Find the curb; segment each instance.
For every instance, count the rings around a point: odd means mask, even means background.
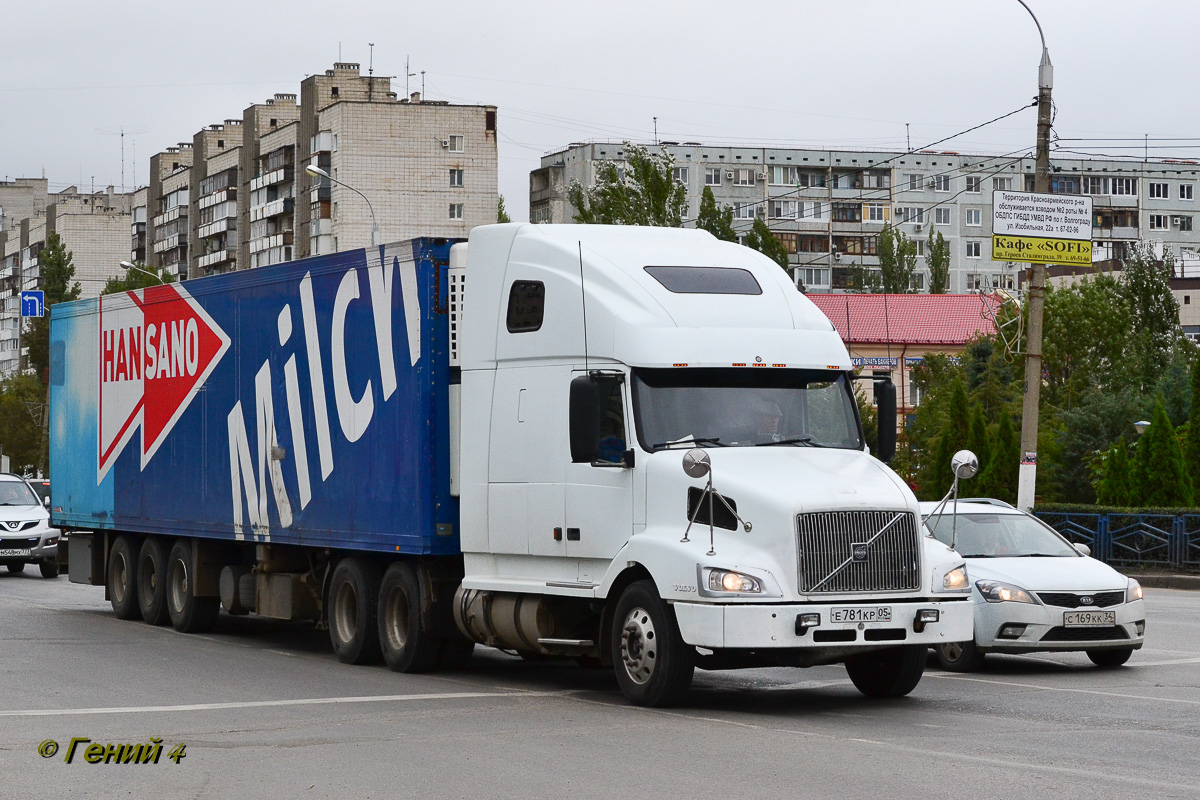
[[[1200,575],[1143,574],[1128,573],[1129,577],[1136,579],[1143,587],[1154,588],[1161,588],[1183,590],[1200,590]]]

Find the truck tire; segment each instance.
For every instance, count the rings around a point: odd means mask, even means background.
[[[377,616],[378,624],[378,639],[385,662],[394,671],[408,673],[428,672],[437,666],[444,643],[443,638],[432,635],[423,625],[421,582],[415,569],[408,562],[398,561],[388,567],[380,586]],[[454,654],[446,653],[448,659]]]
[[[375,562],[357,557],[347,557],[338,562],[331,577],[327,606],[327,622],[334,653],[342,663],[355,664],[377,663],[380,657],[379,630],[377,618],[381,577],[379,567]]]
[[[138,600],[136,559],[134,541],[128,536],[123,534],[116,537],[110,550],[107,568],[107,589],[114,614],[118,619],[129,620],[142,618]]]
[[[192,545],[188,539],[180,539],[175,542],[167,558],[164,585],[165,602],[171,623],[176,630],[183,633],[200,633],[209,631],[214,627],[220,612],[219,598],[193,596],[192,590]]]
[[[138,560],[137,581],[139,606],[142,617],[148,624],[157,626],[164,625],[170,620],[166,602],[166,555],[162,538],[155,536],[147,536],[142,543]]]
[[[982,666],[985,654],[979,651],[974,641],[941,644],[934,647],[935,653],[940,666],[945,670],[964,673],[977,671]]]
[[[690,686],[694,671],[694,650],[683,642],[673,610],[660,597],[653,582],[649,580],[640,580],[629,585],[620,596],[613,617],[611,640],[614,670],[623,695],[634,705],[654,707],[667,707],[678,704]]]
[[[23,572],[25,568],[25,562],[8,562],[6,565],[8,571],[15,574]]]
[[[922,676],[927,658],[927,647],[923,645],[904,645],[853,656],[845,662],[847,672],[855,687],[864,695],[871,698],[892,698],[906,696],[916,687]]]
[[[57,578],[60,573],[60,568],[58,562],[52,560],[40,562],[39,567],[42,577],[49,579]]]
[[[1125,648],[1123,649],[1087,650],[1086,654],[1091,661],[1097,666],[1103,668],[1115,668],[1123,665],[1129,660],[1133,653],[1133,648]]]

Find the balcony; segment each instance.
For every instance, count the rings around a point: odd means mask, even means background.
[[[293,177],[293,168],[290,166],[285,166],[268,172],[253,179],[250,186],[251,191],[256,191],[265,187],[285,182],[290,182]]]
[[[1093,240],[1137,240],[1139,237],[1139,229],[1136,227],[1093,227],[1092,232],[1092,236]]]
[[[290,198],[283,198],[252,208],[250,214],[251,221],[255,222],[282,214],[289,214],[293,211],[294,205],[294,199]]]
[[[293,232],[288,231],[282,233],[251,240],[249,244],[249,249],[252,254],[279,247],[290,246],[293,244]]]
[[[155,242],[152,249],[154,253],[159,254],[181,247],[185,247],[187,243],[187,235],[182,233],[170,236]]]
[[[198,208],[202,210],[224,202],[228,200],[236,200],[236,189],[231,187],[200,198],[198,199]]]
[[[220,234],[236,228],[236,221],[230,217],[227,217],[198,227],[198,237],[205,238]]]
[[[153,218],[153,227],[160,227],[178,219],[182,216],[186,216],[186,206],[177,206]]]
[[[209,269],[224,262],[233,260],[234,255],[233,251],[224,249],[198,257],[197,266],[203,269]]]

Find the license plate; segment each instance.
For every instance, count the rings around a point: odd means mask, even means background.
[[[29,556],[31,551],[28,549],[0,549],[0,557],[6,557]]]
[[[1075,611],[1073,612],[1064,612],[1064,627],[1111,627],[1116,625],[1116,611]]]
[[[830,610],[830,622],[835,623],[880,622],[892,622],[892,607],[859,607],[835,607]]]

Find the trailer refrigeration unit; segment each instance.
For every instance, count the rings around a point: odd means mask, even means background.
[[[53,309],[51,339],[51,464],[55,488],[53,524],[70,530],[70,580],[104,587],[116,615],[196,632],[212,627],[221,611],[327,624],[336,656],[354,664],[380,659],[408,673],[463,664],[476,642],[522,653],[612,664],[622,691],[634,704],[665,705],[679,701],[695,670],[844,663],[855,686],[869,697],[903,696],[918,684],[929,645],[972,638],[972,612],[963,560],[925,532],[908,486],[864,447],[849,355],[831,324],[768,258],[696,230],[511,224],[475,228],[468,243],[421,239],[60,305]],[[893,419],[894,389],[880,383],[881,421]],[[894,450],[894,429],[883,423],[880,448]]]

